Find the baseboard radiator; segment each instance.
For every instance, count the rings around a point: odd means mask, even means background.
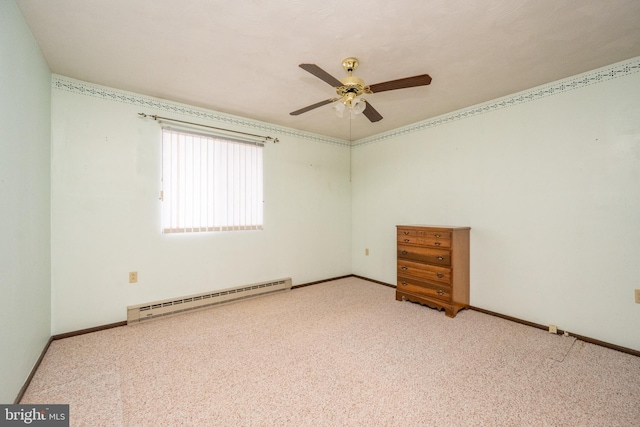
[[[291,289],[292,283],[291,278],[285,278],[272,281],[263,282],[239,287],[220,290],[177,298],[136,305],[127,307],[127,324],[130,324],[151,319],[204,308],[212,306],[279,292],[287,291]]]

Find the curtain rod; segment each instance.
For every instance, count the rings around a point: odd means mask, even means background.
[[[267,141],[273,141],[274,143],[278,143],[280,139],[267,136],[259,135],[238,131],[227,129],[210,126],[196,123],[190,122],[153,115],[148,115],[144,113],[138,113],[138,115],[144,118],[150,117],[157,121],[159,120],[164,120],[179,123],[191,125],[223,131],[228,132],[265,139]]]

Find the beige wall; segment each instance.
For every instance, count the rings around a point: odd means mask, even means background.
[[[627,62],[486,104],[487,112],[466,114],[474,108],[400,130],[376,142],[361,141],[353,151],[353,273],[395,284],[395,226],[399,224],[437,224],[471,226],[471,305],[541,324],[552,324],[571,332],[640,351],[640,305],[634,303],[634,289],[640,288],[640,129],[640,58]],[[532,100],[520,96],[534,93]],[[609,68],[620,72],[611,77]],[[579,82],[574,90],[570,83]]]
[[[126,320],[126,306],[291,276],[294,285],[349,274],[351,270],[351,202],[348,147],[344,143],[320,142],[294,131],[155,99],[54,76],[52,123],[52,329],[55,334]],[[153,120],[138,118],[140,112],[277,137],[281,142],[266,145],[264,151],[264,231],[253,231],[163,235],[160,231],[160,126]],[[130,270],[139,272],[138,284],[127,283]]]
[[[50,71],[21,14],[13,1],[0,1],[0,223],[0,301],[2,305],[0,312],[0,403],[12,403],[41,353],[50,336]]]

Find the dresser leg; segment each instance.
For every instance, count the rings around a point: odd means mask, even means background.
[[[449,308],[445,307],[445,314],[447,317],[454,318],[460,310],[467,309],[468,309],[469,306],[465,304],[461,305],[460,304],[456,304],[454,305],[449,307]]]

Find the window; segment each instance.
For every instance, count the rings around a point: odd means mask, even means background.
[[[232,139],[163,127],[162,132],[162,229],[164,233],[217,231],[228,230],[254,230],[263,228],[263,144]]]

